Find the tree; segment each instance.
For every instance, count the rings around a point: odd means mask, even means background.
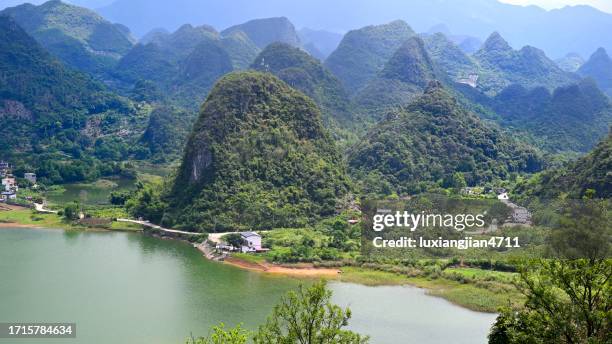
[[[79,218],[79,212],[80,208],[78,203],[74,202],[72,202],[67,204],[64,208],[63,213],[63,217],[67,220],[75,220]]]
[[[552,260],[535,262],[521,272],[518,288],[527,297],[523,309],[515,310],[508,308],[502,309],[489,335],[489,343],[496,344],[532,343],[537,344],[556,343],[565,344],[588,343],[612,343],[612,330],[610,322],[612,318],[612,289],[610,285],[612,274],[612,259],[580,259],[578,260]]]
[[[342,329],[348,325],[348,321],[351,317],[351,312],[348,308],[344,309],[330,302],[332,292],[326,288],[326,283],[321,281],[308,288],[301,286],[297,292],[293,291],[289,292],[274,309],[272,314],[268,318],[266,324],[262,325],[254,338],[254,344],[268,344],[272,343],[283,344],[356,344],[367,343],[369,339],[351,331]]]
[[[212,332],[208,337],[192,338],[185,343],[190,344],[246,344],[248,339],[249,333],[248,331],[242,328],[240,324],[233,328],[226,330],[225,325],[222,323],[217,326],[213,327]]]
[[[584,199],[579,201],[573,200],[566,200],[560,205],[561,211],[561,216],[559,216],[555,227],[548,238],[549,250],[557,257],[572,259],[584,258],[593,259],[597,259],[609,257],[612,252],[612,246],[610,240],[605,238],[612,238],[612,219],[609,211],[610,207],[610,200],[596,200]]]
[[[231,234],[224,235],[222,238],[226,243],[236,248],[241,248],[242,246],[247,244],[246,240],[243,239],[240,233],[229,233]]]
[[[459,172],[455,172],[453,175],[453,187],[458,189],[459,190],[467,186],[467,184],[463,173]]]

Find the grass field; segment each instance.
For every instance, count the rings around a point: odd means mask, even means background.
[[[19,209],[7,211],[0,211],[0,223],[9,224],[14,224],[22,226],[67,229],[85,230],[87,227],[70,222],[65,221],[59,216],[55,214],[43,214],[27,208],[19,208]],[[105,228],[105,229],[125,231],[136,231],[141,230],[141,226],[136,224],[119,222],[112,222],[110,228]]]
[[[515,274],[469,268],[453,269],[446,269],[469,276],[474,281],[463,282],[451,280],[441,277],[436,278],[418,277],[410,277],[395,273],[355,267],[342,267],[342,275],[338,278],[342,281],[374,286],[381,285],[411,285],[426,289],[430,295],[441,297],[451,302],[475,311],[496,312],[499,307],[508,305],[508,302],[519,305],[523,300],[522,295],[509,283]]]

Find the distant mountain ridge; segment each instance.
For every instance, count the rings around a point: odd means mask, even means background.
[[[326,59],[325,64],[343,83],[345,88],[352,94],[365,86],[367,82],[383,69],[385,64],[403,43],[415,33],[406,22],[398,20],[382,25],[372,25],[348,32],[344,37],[335,51]]]
[[[498,32],[493,32],[473,57],[480,65],[482,71],[479,83],[486,92],[494,94],[511,84],[520,84],[527,87],[543,86],[551,89],[572,83],[579,79],[576,75],[563,71],[553,61],[549,59],[543,51],[531,46],[525,46],[519,50],[514,50],[502,37]]]
[[[52,53],[67,64],[80,70],[95,74],[102,74],[125,53],[131,48],[134,42],[127,27],[117,24],[113,24],[101,17],[96,13],[84,8],[67,4],[57,0],[51,0],[39,6],[25,4],[3,10],[0,14],[12,17],[15,21],[42,45]]]
[[[354,119],[348,95],[337,78],[323,66],[321,62],[300,49],[284,43],[277,42],[271,44],[260,53],[253,63],[252,68],[259,71],[272,73],[288,84],[312,98],[319,106],[323,114],[323,119],[326,124],[341,124],[345,126],[352,126]]]
[[[233,26],[221,31],[221,35],[227,36],[238,31],[242,31],[261,49],[274,42],[279,42],[288,44],[297,47],[301,45],[299,37],[295,28],[291,22],[285,17],[256,19],[237,25]]]
[[[134,145],[134,137],[143,121],[130,101],[111,92],[103,85],[84,73],[72,70],[46,51],[36,40],[31,37],[10,17],[0,15],[0,156],[4,159],[12,159],[35,170],[42,183],[76,182],[117,171],[119,161],[125,159]]]
[[[173,33],[158,31],[147,37],[146,44],[139,43],[124,56],[117,64],[113,72],[114,77],[122,83],[120,87],[129,88],[141,80],[148,80],[152,82],[172,99],[182,105],[193,109],[197,109],[206,96],[215,81],[223,75],[237,69],[244,69],[252,62],[259,50],[242,31],[235,31],[224,37],[213,28],[205,25],[195,27],[186,23]]]
[[[363,139],[358,142],[349,153],[348,161],[350,170],[354,177],[362,183],[367,192],[387,194],[396,193],[400,195],[417,193],[432,185],[438,184],[444,187],[452,186],[453,180],[457,173],[470,185],[475,185],[498,178],[506,178],[511,172],[528,171],[532,172],[540,169],[542,161],[535,149],[514,140],[494,126],[487,124],[474,114],[464,109],[448,91],[439,82],[433,81],[427,86],[424,93],[407,106],[390,110],[385,118],[370,129]]]
[[[600,48],[593,53],[590,57],[577,71],[577,73],[583,76],[592,78],[596,81],[600,88],[610,96],[612,96],[612,60],[604,48]]]
[[[409,103],[416,97],[421,95],[427,85],[432,81],[445,79],[427,52],[423,40],[416,36],[412,36],[402,43],[386,63],[381,71],[373,78],[353,97],[354,102],[368,117],[376,120],[380,119],[387,109],[405,105]]]
[[[526,7],[507,4],[494,0],[465,1],[447,0],[415,0],[407,1],[385,0],[376,1],[366,0],[318,0],[300,1],[270,0],[259,2],[248,0],[176,0],[170,5],[161,0],[117,0],[112,4],[101,9],[100,13],[111,20],[127,25],[140,36],[156,27],[164,27],[172,31],[184,23],[207,23],[217,28],[225,28],[254,18],[287,17],[298,26],[335,32],[344,32],[368,25],[388,22],[398,19],[406,20],[417,32],[426,32],[433,26],[443,23],[453,32],[471,36],[483,40],[493,31],[499,31],[514,46],[536,46],[553,58],[559,58],[570,52],[576,52],[585,57],[601,46],[612,50],[612,36],[600,34],[612,31],[612,14],[605,13],[588,6],[570,6],[559,9],[547,11],[535,6]]]
[[[528,135],[523,139],[548,152],[557,153],[563,152],[586,153],[606,134],[612,121],[612,104],[609,99],[597,86],[593,80],[585,79],[574,83],[556,88],[552,91],[542,86],[530,88],[517,84],[512,84],[492,98],[466,85],[456,88],[467,99],[474,104],[478,104],[494,114],[494,119],[502,126],[521,136]]]

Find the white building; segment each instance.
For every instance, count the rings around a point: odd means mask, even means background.
[[[17,197],[15,193],[10,191],[4,191],[0,193],[0,198],[2,201],[13,200],[17,198]]]
[[[508,194],[505,192],[500,194],[496,197],[500,200],[508,200],[509,198]]]
[[[2,179],[2,184],[4,187],[5,191],[10,191],[16,187],[16,181],[13,175],[8,175]]]
[[[246,243],[246,245],[243,245],[241,249],[242,252],[253,252],[260,251],[262,250],[261,239],[262,239],[260,235],[254,232],[241,232],[240,234],[242,238]]]

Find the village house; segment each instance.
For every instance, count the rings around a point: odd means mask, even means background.
[[[17,191],[17,186],[15,178],[13,175],[8,174],[3,178],[2,179],[2,185],[4,186],[4,190],[7,191]]]
[[[500,200],[509,200],[509,197],[507,193],[505,192],[500,194],[496,197]]]
[[[8,200],[15,200],[17,197],[15,192],[11,191],[4,191],[0,193],[0,201],[5,202]]]
[[[241,232],[240,234],[242,238],[245,241],[246,245],[241,246],[241,250],[243,253],[250,252],[254,252],[261,251],[262,249],[262,239],[260,235],[254,232]]]
[[[9,163],[4,161],[0,161],[0,173],[2,172],[6,173],[10,168],[10,164]]]
[[[37,180],[36,175],[35,173],[24,173],[24,179],[25,179],[32,183],[32,184],[36,184]]]

